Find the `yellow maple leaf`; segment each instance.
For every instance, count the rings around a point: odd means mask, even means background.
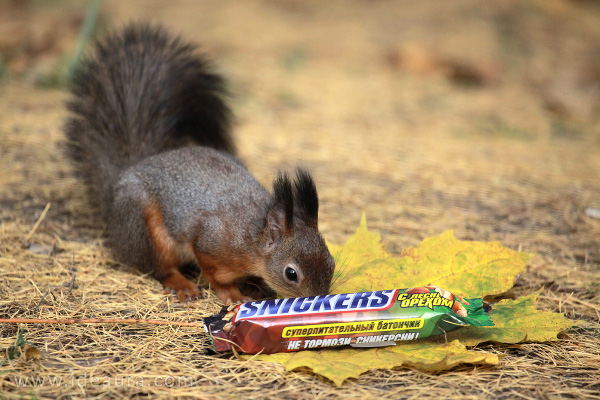
[[[557,334],[575,325],[577,321],[567,319],[561,314],[548,311],[541,311],[535,308],[535,303],[541,291],[513,300],[507,299],[494,304],[490,314],[495,326],[471,328],[465,327],[448,334],[448,339],[456,339],[468,346],[474,346],[483,342],[514,343],[525,342],[543,342],[557,340]]]
[[[505,247],[498,242],[461,241],[455,238],[452,231],[445,232],[438,236],[425,239],[417,247],[405,249],[399,257],[393,257],[383,248],[379,234],[367,231],[366,220],[364,216],[354,235],[342,246],[329,246],[338,264],[338,274],[333,286],[333,293],[347,293],[435,285],[445,289],[456,295],[467,297],[481,297],[505,292],[513,286],[515,278],[524,268],[531,254],[521,253]]]
[[[490,364],[495,365],[499,363],[498,355],[490,353],[469,350],[457,340],[443,345],[426,341],[409,343],[400,343],[395,346],[367,349],[358,349],[348,348],[325,351],[303,351],[292,353],[282,353],[256,356],[254,359],[281,363],[289,371],[300,368],[308,368],[315,373],[326,377],[339,386],[348,378],[355,378],[369,370],[391,368],[402,366],[409,366],[428,371],[435,371],[449,369],[461,363],[482,364]]]
[[[368,231],[364,215],[354,235],[342,246],[330,245],[330,249],[338,264],[339,268],[333,293],[344,293],[437,285],[457,295],[476,297],[502,293],[511,288],[515,279],[522,271],[531,254],[521,253],[504,247],[498,242],[470,242],[457,240],[451,231],[426,239],[416,247],[407,249],[398,257],[393,257],[385,251],[379,234]],[[427,371],[438,371],[448,369],[462,363],[477,364],[498,364],[498,356],[492,353],[465,348],[489,341],[508,343],[555,340],[558,333],[572,326],[576,322],[565,319],[563,315],[550,312],[540,312],[534,304],[539,292],[516,300],[504,300],[493,306],[492,317],[495,327],[463,327],[444,336],[421,341],[396,343],[398,345],[379,348],[360,348],[326,349],[318,351],[305,351],[254,356],[254,359],[282,363],[288,371],[300,368],[307,368],[331,380],[337,385],[342,385],[343,381],[372,369],[408,366]]]

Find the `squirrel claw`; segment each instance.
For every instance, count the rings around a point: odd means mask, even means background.
[[[192,301],[203,298],[202,292],[197,285],[186,278],[178,271],[173,272],[162,281],[166,294],[174,292],[181,303],[185,303],[188,301]]]
[[[195,288],[197,289],[190,289],[180,290],[176,292],[178,299],[181,303],[185,303],[198,300],[205,298],[204,297],[202,293],[199,289]]]
[[[242,297],[244,298],[236,299],[235,301],[230,298],[227,298],[224,303],[226,305],[232,305],[245,303],[254,301],[255,300],[249,297]]]
[[[197,286],[191,282],[187,281],[187,282],[184,281],[185,284],[177,285],[172,285],[168,283],[164,283],[164,294],[175,294],[181,303],[185,303],[196,300],[203,299],[204,297],[201,290]]]

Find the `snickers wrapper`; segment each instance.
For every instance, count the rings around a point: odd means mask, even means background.
[[[249,302],[224,308],[218,315],[203,320],[216,352],[235,350],[246,353],[276,353],[337,346],[373,347],[394,344],[399,341],[410,341],[444,333],[463,326],[492,326],[493,324],[481,299],[464,299],[436,286],[429,286],[407,289],[396,289],[355,293],[325,295],[309,297],[276,299]]]

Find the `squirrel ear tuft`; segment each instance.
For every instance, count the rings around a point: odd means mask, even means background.
[[[279,172],[277,177],[273,182],[274,205],[269,213],[278,209],[283,214],[279,216],[280,224],[285,231],[292,230],[293,228],[294,202],[292,184],[291,180],[286,173]]]
[[[310,226],[317,228],[318,222],[318,217],[319,201],[316,186],[312,177],[307,171],[299,167],[296,171],[295,187],[296,201],[300,214],[301,218]]]
[[[284,173],[279,172],[277,177],[273,182],[273,187],[274,201],[266,216],[266,250],[270,252],[274,249],[281,237],[292,232],[293,232],[293,220],[294,204],[292,184],[288,175]]]

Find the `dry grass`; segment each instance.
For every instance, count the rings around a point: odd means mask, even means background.
[[[105,1],[105,20],[115,24],[134,18],[158,20],[206,46],[230,79],[238,122],[236,130],[241,156],[260,181],[268,185],[276,169],[302,164],[314,171],[322,203],[320,227],[329,241],[341,244],[355,229],[364,210],[371,229],[380,230],[386,247],[394,253],[450,228],[462,239],[499,240],[508,247],[537,253],[512,292],[517,295],[545,287],[538,306],[586,321],[556,343],[480,346],[503,356],[499,367],[462,367],[434,375],[409,369],[371,371],[337,389],[325,379],[303,372],[286,373],[281,366],[205,355],[206,339],[194,328],[113,325],[25,326],[24,337],[42,351],[42,359],[19,357],[0,365],[0,398],[158,397],[237,398],[412,398],[421,396],[447,398],[600,398],[600,220],[586,216],[585,208],[600,207],[600,127],[598,112],[600,13],[594,3],[569,1],[515,2],[483,6],[474,1],[429,2],[310,2],[272,0],[220,5],[215,2],[150,3]],[[27,74],[15,82],[3,82],[0,106],[0,317],[64,318],[69,317],[145,318],[195,321],[220,309],[214,296],[184,307],[162,293],[159,283],[111,260],[101,227],[60,152],[64,91],[36,88]],[[0,348],[13,346],[20,327],[0,324]],[[18,386],[17,379],[27,377],[64,379],[59,388],[50,384]],[[31,14],[31,21],[44,25],[46,10]],[[51,207],[27,241],[47,204]]]

